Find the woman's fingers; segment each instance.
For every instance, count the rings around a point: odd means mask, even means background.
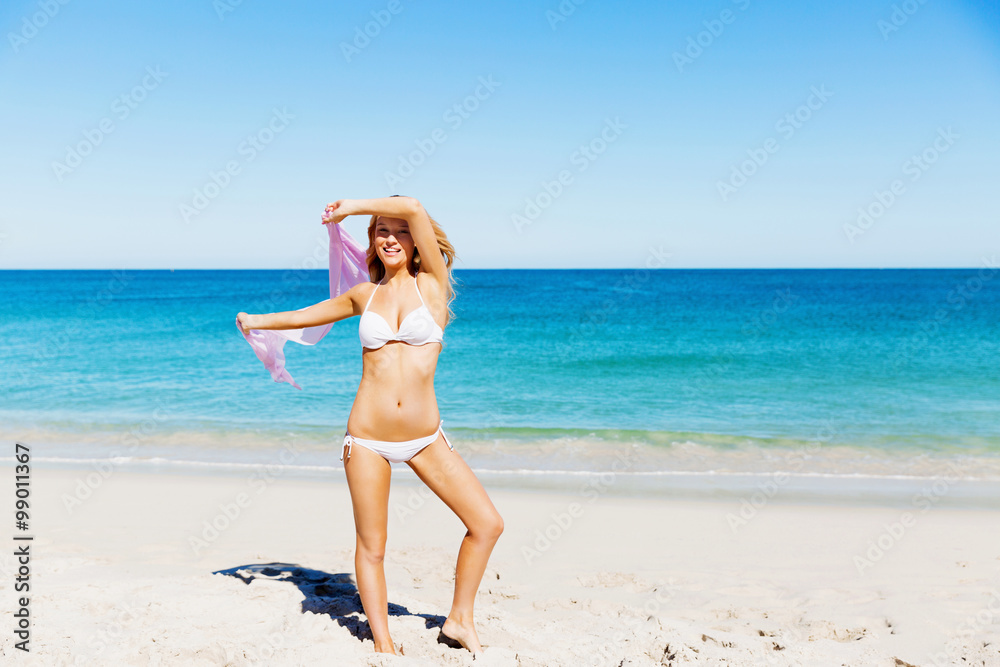
[[[322,217],[322,223],[327,224],[331,222],[338,224],[347,216],[342,216],[334,215],[334,213],[340,206],[343,200],[338,200],[327,205],[327,206]]]

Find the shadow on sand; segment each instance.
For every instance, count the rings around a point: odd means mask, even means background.
[[[297,587],[304,597],[300,607],[303,613],[309,612],[327,615],[359,640],[371,640],[372,636],[367,622],[364,618],[364,611],[353,576],[346,573],[333,574],[288,563],[247,564],[212,573],[234,577],[249,585],[255,578],[276,581],[285,581]],[[441,628],[445,620],[445,616],[426,614],[415,614],[404,607],[390,602],[388,606],[388,616],[414,616],[423,618],[427,629]]]

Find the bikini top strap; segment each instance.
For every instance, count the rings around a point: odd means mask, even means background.
[[[377,283],[376,283],[375,287],[372,292],[370,296],[362,313],[362,316],[368,310],[370,303],[373,298],[376,291],[381,282]]]
[[[426,304],[423,299],[419,289],[419,286],[417,285],[416,276],[415,277],[415,285],[418,296],[420,299],[422,304],[426,309]]]

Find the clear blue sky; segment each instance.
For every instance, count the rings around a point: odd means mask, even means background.
[[[555,267],[815,267],[975,266],[1000,250],[1000,24],[994,3],[944,0],[819,3],[715,0],[695,3],[565,1],[569,16],[558,15],[559,1],[504,3],[377,1],[345,3],[204,0],[173,3],[9,0],[0,5],[0,268],[279,268],[299,266],[324,236],[319,215],[330,200],[405,194],[418,197],[458,248],[458,268]],[[344,224],[357,239],[364,235],[364,218],[349,218]],[[389,184],[402,159],[420,165]],[[858,223],[859,207],[877,215]],[[660,264],[650,247],[671,254]]]

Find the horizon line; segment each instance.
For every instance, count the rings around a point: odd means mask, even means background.
[[[974,266],[796,266],[718,266],[640,267],[629,266],[617,267],[464,267],[450,269],[454,271],[475,271],[484,270],[488,271],[517,270],[539,271],[546,270],[556,271],[607,270],[638,270],[657,271],[684,270],[963,270],[984,268],[982,264]],[[314,271],[327,273],[329,268],[316,268],[310,269],[290,267],[222,267],[214,268],[196,267],[174,268],[150,267],[128,268],[124,267],[54,268],[19,267],[17,268],[0,268],[0,272],[29,271],[164,271],[168,272],[189,271],[292,271],[305,272]]]

